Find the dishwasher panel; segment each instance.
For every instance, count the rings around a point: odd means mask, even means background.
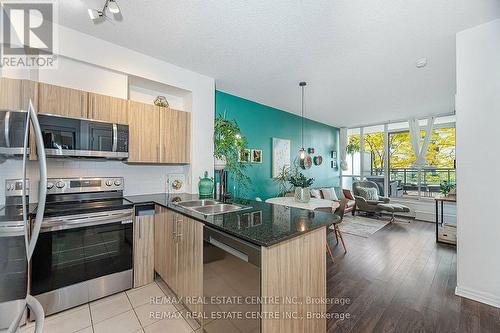
[[[252,333],[261,332],[261,322],[259,318],[261,309],[260,303],[261,289],[261,251],[260,247],[241,240],[209,227],[204,226],[204,256],[203,260],[204,264],[204,293],[205,301],[203,321],[204,332],[210,333],[217,332],[223,332],[227,333],[236,332]]]

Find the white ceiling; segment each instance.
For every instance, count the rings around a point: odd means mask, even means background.
[[[73,0],[59,2],[61,24],[180,66],[216,78],[217,89],[290,112],[300,113],[300,94],[298,82],[305,79],[308,83],[306,94],[306,117],[336,126],[350,126],[452,111],[454,107],[455,81],[455,33],[464,29],[500,17],[500,0],[248,0],[164,0],[160,1],[130,0],[118,0],[123,14],[123,20],[98,24],[92,23],[87,14],[87,7],[102,7],[104,0]],[[422,56],[429,59],[428,67],[416,69],[415,61]]]

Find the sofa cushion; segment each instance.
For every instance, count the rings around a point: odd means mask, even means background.
[[[325,200],[339,201],[338,200],[338,198],[334,188],[332,187],[328,188],[324,188],[320,189],[322,195]]]
[[[364,198],[365,200],[370,201],[378,201],[379,199],[378,192],[376,188],[358,187],[357,189],[360,196]]]
[[[311,197],[321,199],[321,194],[319,189],[311,189],[310,191]]]

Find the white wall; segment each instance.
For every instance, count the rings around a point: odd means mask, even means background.
[[[124,176],[127,194],[134,194],[164,192],[167,173],[185,173],[187,182],[186,191],[197,194],[198,177],[206,170],[213,174],[213,145],[212,141],[215,103],[215,88],[214,79],[179,67],[76,31],[59,26],[59,59],[58,68],[54,70],[49,69],[32,71],[2,70],[1,75],[18,78],[26,78],[42,82],[123,98],[142,99],[146,98],[148,89],[154,94],[155,87],[168,87],[166,95],[172,100],[172,106],[192,113],[192,153],[190,166],[162,166],[126,165],[120,162],[101,162],[82,160],[51,161],[49,165],[49,176],[59,177],[72,176]],[[4,179],[20,177],[21,162],[14,160],[0,165],[0,188],[3,189]],[[130,94],[129,79],[140,84],[144,82],[154,82],[142,92],[135,87]],[[4,193],[0,189],[0,205],[4,201]],[[32,178],[37,177],[32,171]]]
[[[457,134],[458,224],[458,254],[457,258],[458,272],[456,294],[499,307],[500,307],[500,219],[498,212],[499,202],[497,173],[500,168],[500,154],[497,147],[500,118],[500,19],[492,22],[462,32],[457,35],[457,96],[456,101],[457,123]]]

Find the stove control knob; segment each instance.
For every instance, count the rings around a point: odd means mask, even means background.
[[[7,187],[8,192],[9,191],[14,190],[15,187],[14,184],[8,184]]]
[[[121,186],[122,184],[121,180],[117,179],[114,181],[114,185],[117,186]]]
[[[112,186],[113,185],[113,181],[111,180],[106,180],[105,184],[108,186]]]
[[[56,187],[60,189],[61,189],[65,187],[65,183],[63,181],[59,181],[56,183]]]
[[[47,189],[49,189],[49,190],[53,188],[54,187],[54,183],[50,182],[48,182],[47,185]]]

